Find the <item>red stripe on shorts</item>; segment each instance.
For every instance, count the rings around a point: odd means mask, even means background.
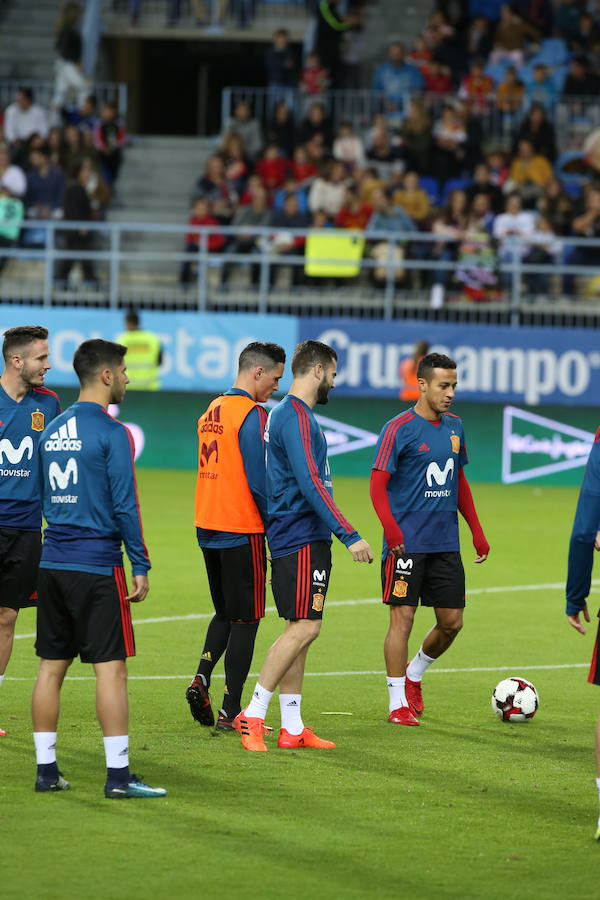
[[[265,616],[265,573],[263,561],[263,540],[261,535],[251,535],[251,545],[253,562],[254,580],[254,615],[257,620]]]
[[[387,558],[385,564],[385,577],[382,602],[386,603],[389,602],[390,591],[391,591],[395,568],[395,557],[390,553]]]
[[[588,676],[588,682],[593,683],[598,683],[596,679],[597,677],[597,667],[598,645],[598,636],[595,641],[593,655]]]
[[[308,618],[309,605],[310,599],[310,590],[311,578],[310,567],[311,563],[310,552],[310,545],[303,547],[305,563],[305,592],[303,614],[303,618]]]
[[[113,572],[117,588],[120,605],[122,632],[124,641],[126,656],[129,657],[135,656],[135,647],[132,624],[130,604],[127,599],[128,591],[124,571],[122,567],[114,567]]]

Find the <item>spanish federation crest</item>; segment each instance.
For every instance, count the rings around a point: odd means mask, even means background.
[[[32,430],[39,432],[43,431],[44,429],[45,416],[43,412],[37,410],[31,414],[31,426]]]
[[[323,611],[325,597],[323,593],[319,591],[313,594],[313,598],[312,607],[314,611],[319,612]]]
[[[450,437],[452,449],[453,453],[458,454],[460,449],[460,437],[453,433]]]
[[[402,579],[395,581],[392,593],[394,597],[403,598],[407,596],[408,588],[408,583]]]

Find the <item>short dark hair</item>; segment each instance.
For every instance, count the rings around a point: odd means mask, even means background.
[[[244,348],[240,354],[238,362],[238,371],[241,372],[261,365],[267,368],[274,368],[276,365],[285,363],[286,357],[285,351],[281,346],[274,343],[257,341],[251,343]]]
[[[337,360],[337,354],[335,350],[327,344],[314,340],[307,340],[298,344],[296,348],[292,360],[291,367],[293,376],[301,376],[307,374],[315,365],[319,364],[326,366]]]
[[[25,347],[37,340],[47,340],[48,336],[48,330],[42,326],[21,326],[5,330],[2,351],[4,359],[8,363],[9,357],[17,350]]]
[[[130,309],[126,314],[125,318],[125,322],[132,325],[139,326],[140,319],[138,313],[134,309]]]
[[[76,350],[73,361],[74,369],[82,386],[90,382],[104,367],[113,368],[120,365],[127,352],[126,346],[101,339],[92,339],[82,343]]]
[[[26,97],[33,104],[34,97],[34,93],[32,89],[28,87],[24,86],[18,86],[16,93],[19,93]]]
[[[432,376],[432,371],[434,368],[449,369],[457,369],[456,362],[446,355],[437,353],[430,353],[423,357],[418,365],[417,374],[417,378],[422,378],[429,382]]]

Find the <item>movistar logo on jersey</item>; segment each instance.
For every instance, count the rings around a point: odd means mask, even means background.
[[[439,486],[445,485],[448,479],[453,480],[455,464],[453,458],[448,458],[442,471],[439,466],[435,461],[430,462],[426,471],[426,481],[429,488],[433,486],[434,481]],[[429,498],[448,497],[452,494],[450,489],[443,489],[441,490],[425,490],[424,497]]]
[[[49,437],[44,444],[45,451],[68,451],[72,452],[81,450],[82,442],[78,437],[76,418],[77,417],[73,416],[60,426],[56,432],[51,433]]]
[[[27,459],[31,459],[33,455],[33,440],[31,436],[25,436],[16,449],[8,438],[0,439],[0,463],[3,463],[5,456],[8,463],[15,464],[20,462],[27,453]]]
[[[50,464],[48,471],[48,476],[51,488],[53,491],[66,489],[72,479],[74,486],[78,481],[78,470],[76,458],[70,457],[64,469],[61,468],[57,462],[53,460]]]

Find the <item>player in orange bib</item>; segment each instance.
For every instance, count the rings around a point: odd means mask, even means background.
[[[251,664],[258,625],[265,612],[266,553],[265,548],[266,496],[264,450],[264,433],[267,415],[260,403],[266,402],[277,388],[284,371],[285,350],[274,343],[253,342],[240,353],[237,380],[230,390],[214,399],[198,421],[198,473],[195,500],[195,520],[198,542],[203,554],[215,613],[209,624],[196,675],[187,689],[186,696],[193,718],[204,726],[215,725],[209,692],[212,670],[225,653],[225,692],[216,727],[225,731],[235,731],[233,722],[239,712],[243,687]]]

